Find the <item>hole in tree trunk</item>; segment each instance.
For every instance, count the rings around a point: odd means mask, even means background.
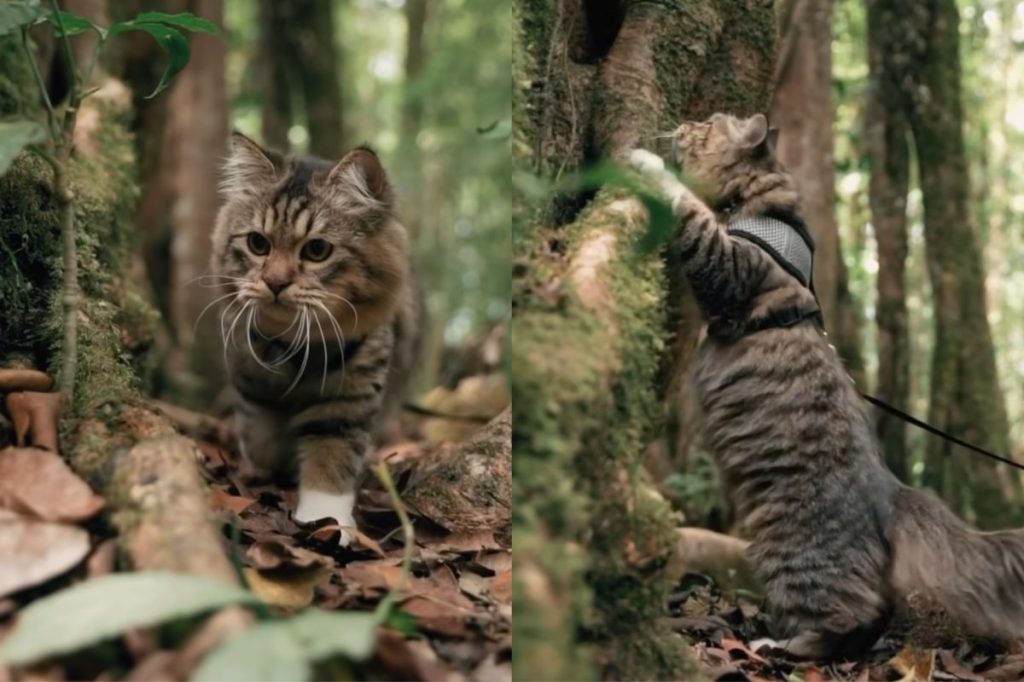
[[[589,64],[596,63],[607,55],[613,45],[625,17],[626,5],[625,0],[581,0],[579,6],[566,16],[574,21],[571,36],[572,43],[570,53],[575,62]]]

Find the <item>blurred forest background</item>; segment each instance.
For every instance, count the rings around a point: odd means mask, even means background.
[[[209,238],[217,208],[216,181],[229,130],[234,128],[277,150],[338,159],[350,147],[367,142],[379,152],[399,194],[401,211],[412,236],[430,322],[417,387],[422,390],[442,382],[443,356],[500,323],[508,313],[510,263],[507,221],[511,183],[508,137],[510,39],[508,21],[495,20],[492,7],[466,0],[144,0],[105,3],[81,0],[115,19],[142,11],[190,11],[223,27],[224,36],[195,35],[192,61],[167,96],[143,101],[144,88],[158,78],[162,64],[157,46],[145,36],[134,37],[123,57],[123,74],[136,93],[136,141],[140,155],[142,194],[136,219],[142,247],[137,275],[148,279],[165,324],[159,343],[161,360],[153,378],[155,393],[198,407],[210,404],[221,381],[214,313],[205,315],[193,336],[194,322],[217,290],[199,285],[196,278],[208,272]]]

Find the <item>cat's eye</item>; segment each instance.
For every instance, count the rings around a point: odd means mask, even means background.
[[[255,255],[264,256],[268,254],[271,249],[271,243],[264,235],[258,232],[250,232],[247,236],[247,246]]]
[[[330,254],[333,248],[330,243],[322,239],[311,239],[304,244],[300,254],[302,258],[310,261],[317,262],[325,260]]]

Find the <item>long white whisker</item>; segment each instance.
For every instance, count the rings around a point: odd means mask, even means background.
[[[354,321],[353,330],[358,329],[358,311],[354,305],[347,299],[339,295],[324,291],[322,294],[333,297],[338,299],[344,303],[349,306],[353,313],[354,317]]]
[[[224,344],[224,359],[225,367],[229,366],[227,356],[229,343],[233,346],[235,345],[234,330],[237,323],[240,318],[253,303],[252,301],[247,301],[241,308],[235,316],[231,324],[228,329],[227,338],[230,340]]]
[[[304,308],[296,313],[296,317],[299,321],[299,327],[296,331],[295,335],[289,345],[281,356],[270,362],[270,364],[276,367],[281,365],[288,361],[298,353],[301,348],[303,323],[307,322],[305,318],[308,311]]]
[[[253,346],[252,341],[251,329],[255,312],[255,306],[251,306],[247,317],[245,334],[248,348],[253,358],[260,367],[272,372],[277,372],[274,368],[261,359],[256,352]]]
[[[196,319],[193,328],[193,336],[195,335],[200,321],[205,313],[213,306],[225,299],[234,296],[238,296],[241,292],[231,292],[216,298],[205,306]]]
[[[196,277],[185,283],[184,286],[189,286],[197,282],[201,282],[205,280],[214,280],[213,284],[201,284],[199,285],[205,288],[215,288],[222,285],[226,282],[247,282],[246,278],[222,275],[209,274]]]
[[[344,380],[345,368],[345,361],[344,334],[339,324],[335,319],[333,315],[327,307],[320,301],[314,302],[320,309],[324,311],[338,336],[338,343],[341,360],[341,371],[339,375],[339,389]]]
[[[220,337],[221,335],[222,345],[226,348],[228,343],[227,330],[227,317],[230,313],[231,309],[237,304],[241,303],[244,308],[245,300],[239,296],[223,307],[220,313],[219,317]]]
[[[328,362],[328,353],[326,340],[323,328],[319,321],[317,311],[312,311],[313,320],[315,321],[320,333],[324,356],[320,394],[322,396],[324,392],[326,381]]]
[[[305,350],[302,362],[295,378],[283,395],[288,395],[300,381],[304,372],[308,362],[310,343],[311,324],[309,323],[308,306],[303,306],[305,326],[304,324],[305,334]]]

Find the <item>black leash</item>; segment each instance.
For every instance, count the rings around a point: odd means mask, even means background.
[[[976,453],[1009,465],[1016,468],[1024,470],[1024,465],[1011,459],[965,441],[925,422],[869,394],[861,393],[862,397],[873,405],[917,427]]]

